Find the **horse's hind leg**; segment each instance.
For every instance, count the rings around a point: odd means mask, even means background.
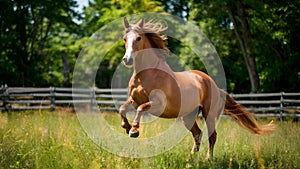
[[[222,112],[224,108],[224,100],[220,97],[219,93],[216,93],[211,99],[207,99],[207,101],[213,103],[213,104],[208,103],[204,104],[207,105],[203,107],[202,114],[206,121],[207,128],[209,140],[209,145],[206,159],[211,159],[213,158],[213,154],[214,146],[216,142],[217,137],[216,128],[216,122]]]
[[[217,134],[215,128],[215,119],[210,118],[206,118],[206,123],[208,132],[209,140],[209,146],[207,154],[206,159],[208,159],[208,160],[213,158],[213,153],[215,142],[216,144]]]
[[[201,142],[202,136],[202,132],[200,128],[198,126],[196,120],[199,111],[198,107],[196,110],[186,116],[185,116],[182,118],[185,126],[192,134],[194,139],[194,143],[193,147],[191,151],[191,154],[193,154],[197,151],[199,151],[199,149]]]
[[[216,120],[218,111],[216,111],[214,110],[215,108],[215,106],[212,106],[212,110],[209,111],[205,108],[202,111],[202,112],[206,122],[208,135],[209,139],[209,145],[207,154],[206,159],[208,159],[208,160],[213,158],[213,154],[214,146],[216,142],[217,136],[216,129]]]

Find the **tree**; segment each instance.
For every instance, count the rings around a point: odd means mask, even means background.
[[[239,44],[239,48],[241,49],[241,53],[244,59],[244,63],[248,71],[248,76],[250,80],[251,88],[252,92],[257,92],[259,89],[259,78],[257,70],[256,61],[254,50],[252,46],[252,41],[250,27],[248,21],[247,14],[247,10],[243,2],[244,1],[235,1],[229,0],[227,1],[204,1],[200,3],[199,1],[195,1],[192,4],[191,16],[190,20],[194,20],[200,22],[200,27],[205,30],[209,37],[215,45],[222,59],[227,72],[231,72],[231,69],[233,69],[233,64],[227,64],[228,58],[238,55],[239,51],[236,50],[237,45],[233,43]],[[235,85],[231,82],[239,83],[238,80],[233,80],[233,77],[238,77],[236,72],[232,77],[227,76],[229,85],[232,89],[233,86],[238,87],[238,85]],[[239,65],[239,58],[235,64],[235,65]],[[230,65],[231,66],[227,69],[226,65]],[[244,77],[242,74],[240,77]],[[239,72],[242,73],[241,69]],[[237,41],[233,40],[236,39]]]
[[[80,16],[75,12],[73,8],[76,7],[76,2],[72,0],[54,1],[56,2],[35,0],[31,1],[25,1],[13,0],[11,1],[1,1],[0,14],[1,23],[0,28],[1,45],[0,46],[1,53],[0,66],[3,71],[1,71],[1,83],[6,83],[10,86],[34,86],[49,85],[52,80],[47,80],[51,74],[47,74],[51,69],[53,59],[49,57],[49,53],[45,53],[45,49],[52,45],[48,43],[50,38],[55,37],[55,29],[64,28],[71,31],[75,31],[77,27],[73,20],[74,19]],[[58,25],[61,27],[56,27]]]
[[[253,9],[257,9],[249,12],[252,19],[250,20],[251,24],[256,25],[253,32],[257,32],[254,35],[256,39],[255,43],[254,43],[256,50],[260,52],[259,63],[258,68],[260,72],[260,78],[263,85],[261,91],[298,91],[300,90],[299,86],[300,78],[299,74],[300,70],[299,64],[300,50],[297,46],[300,42],[300,33],[299,35],[300,22],[299,18],[300,10],[299,11],[300,1],[264,1],[264,3],[256,4],[252,4]]]
[[[213,1],[205,0],[173,0],[169,1],[161,0],[135,0],[131,1],[119,0],[112,1],[104,0],[89,1],[89,6],[85,8],[83,15],[75,11],[76,4],[75,0],[47,1],[33,0],[29,1],[13,0],[0,0],[0,83],[12,86],[70,86],[73,82],[71,78],[75,63],[81,49],[91,36],[98,38],[104,37],[108,39],[114,39],[114,43],[108,43],[103,46],[92,46],[87,53],[92,54],[100,54],[103,48],[111,49],[101,61],[101,65],[95,65],[94,69],[98,70],[95,83],[99,87],[109,87],[114,72],[120,63],[124,50],[121,31],[117,34],[110,30],[105,36],[97,34],[98,30],[114,20],[130,14],[142,12],[166,12],[180,17],[185,21],[193,22],[207,35],[216,48],[221,58],[226,73],[229,92],[258,92],[299,91],[300,75],[300,48],[296,45],[300,43],[300,22],[299,18],[300,12],[300,1],[296,0],[288,1],[275,1],[267,0],[263,1],[247,0],[217,0]],[[170,37],[167,42],[170,51],[181,58],[189,68],[205,70],[203,65],[184,42]],[[86,65],[91,65],[99,59],[95,56],[86,61]],[[175,65],[179,61],[170,59]],[[120,41],[115,41],[115,37],[119,37]],[[75,20],[80,21],[80,25],[76,24]],[[130,21],[137,20],[141,18],[134,18]],[[122,26],[121,21],[117,26]]]
[[[223,61],[229,86],[229,91],[242,92],[248,92],[248,79],[250,80],[251,88],[251,92],[264,91],[291,91],[300,90],[295,85],[299,80],[299,66],[295,66],[299,63],[299,48],[295,49],[295,44],[299,43],[299,19],[296,18],[299,14],[299,1],[290,2],[276,1],[233,0],[219,1],[195,1],[191,2],[189,20],[196,21],[205,32],[216,47]],[[243,68],[245,64],[248,72],[248,78]],[[243,63],[240,58],[242,55]]]
[[[235,34],[240,46],[242,53],[248,72],[250,79],[252,90],[252,92],[258,92],[260,87],[259,82],[259,78],[257,70],[256,62],[256,58],[254,52],[254,50],[251,43],[252,40],[246,10],[243,0],[237,0],[237,1],[229,3],[228,4],[228,10],[229,16],[234,26],[234,30]]]

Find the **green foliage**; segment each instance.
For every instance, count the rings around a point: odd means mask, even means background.
[[[65,0],[52,2],[36,0],[28,1],[8,1],[0,0],[0,84],[8,84],[8,86],[70,86],[73,82],[73,72],[76,60],[84,46],[91,36],[95,37],[99,29],[115,20],[131,14],[137,14],[143,12],[166,12],[181,18],[198,26],[214,45],[222,61],[226,74],[228,91],[236,93],[247,93],[251,91],[250,80],[245,60],[235,33],[235,27],[229,15],[229,9],[234,8],[238,1],[233,0],[201,1],[173,0],[169,1],[161,0],[134,0],[130,1],[120,0],[99,0],[89,1],[89,5],[83,9],[82,13],[75,11],[77,5],[75,0]],[[249,25],[251,44],[256,63],[256,69],[259,75],[260,92],[299,91],[300,75],[299,58],[300,52],[298,46],[300,39],[299,1],[267,1],[259,2],[252,0],[241,1],[246,13],[246,20]],[[98,69],[95,80],[90,83],[99,87],[110,87],[113,74],[119,65],[124,52],[122,33],[116,34],[112,31],[105,36],[109,39],[118,39],[101,47],[95,46],[88,49],[91,51],[83,51],[91,54],[86,64],[91,64],[91,69]],[[181,63],[181,68],[188,69],[197,69],[206,71],[208,65],[199,60],[186,41],[170,37],[167,44],[173,54],[180,58],[167,60],[173,64]],[[109,49],[101,61],[101,65],[93,65],[99,58],[95,55],[105,48]],[[169,23],[170,28],[179,26]],[[129,18],[134,22],[140,18]],[[234,17],[239,18],[236,12]],[[62,58],[68,60],[64,63]],[[240,32],[243,28],[237,28]],[[158,18],[147,18],[148,20]]]
[[[138,159],[119,157],[104,150],[93,142],[86,134],[82,128],[75,114],[62,112],[32,111],[25,112],[12,112],[0,114],[0,160],[1,168],[45,168],[49,169],[53,168],[57,169],[64,168],[125,168],[213,168],[299,168],[300,145],[298,144],[300,128],[299,123],[295,123],[287,121],[279,124],[275,133],[267,136],[255,136],[243,129],[235,122],[229,119],[221,119],[217,127],[218,136],[213,161],[206,161],[205,157],[208,145],[208,141],[204,139],[199,152],[194,155],[191,159],[187,160],[188,155],[193,143],[192,135],[187,135],[186,138],[172,149],[155,157]],[[160,119],[153,122],[141,125],[143,137],[150,137],[168,128],[173,121],[168,119]],[[125,134],[123,130],[120,126],[120,120],[119,115],[111,112],[102,114],[114,130]],[[202,119],[199,126],[204,126]]]
[[[77,26],[72,20],[80,17],[73,9],[76,5],[76,2],[72,0],[66,0],[53,2],[47,1],[34,0],[32,1],[1,1],[0,13],[1,23],[0,35],[1,39],[0,47],[1,55],[0,63],[1,77],[0,84],[7,84],[10,86],[37,86],[58,85],[62,85],[59,79],[56,74],[62,68],[56,63],[60,63],[60,56],[58,56],[56,51],[51,50],[53,43],[49,40],[60,36],[59,32],[63,30],[68,31],[76,32]]]
[[[251,37],[251,44],[254,50],[254,56],[256,57],[257,69],[261,83],[260,92],[285,91],[299,91],[299,68],[299,48],[295,49],[295,44],[299,42],[300,38],[299,33],[299,19],[295,17],[298,16],[300,11],[298,7],[300,5],[298,1],[290,2],[267,1],[261,2],[250,0],[243,2],[246,8],[247,18],[249,24]],[[235,36],[233,24],[229,16],[228,7],[237,3],[234,1],[228,0],[226,1],[192,1],[190,8],[190,15],[189,20],[198,21],[200,29],[202,28],[216,47],[219,54],[222,59],[227,77],[228,89],[231,92],[250,92],[249,80],[244,60],[241,55],[241,51]]]
[[[300,21],[296,16],[300,13],[299,7],[300,3],[296,0],[295,3],[279,2],[267,1],[260,9],[258,12],[257,5],[255,6],[257,11],[250,11],[249,14],[256,17],[251,18],[251,23],[256,26],[253,28],[255,39],[254,43],[257,55],[260,55],[258,68],[261,72],[260,76],[264,85],[262,91],[268,91],[282,90],[289,91],[299,91],[299,86],[295,85],[300,82],[299,75],[299,48],[295,49],[295,44],[299,43],[300,39],[299,33]]]

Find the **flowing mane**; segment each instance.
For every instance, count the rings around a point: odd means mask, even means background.
[[[125,36],[128,32],[133,31],[139,34],[145,34],[151,44],[152,47],[155,48],[164,50],[163,55],[160,54],[159,56],[164,58],[168,56],[169,56],[169,50],[164,41],[168,38],[167,37],[166,35],[161,35],[160,33],[166,30],[168,27],[159,22],[153,22],[152,20],[145,23],[144,24],[142,28],[136,25],[131,25],[129,29],[125,29],[124,35],[125,33]],[[162,53],[161,51],[160,53]]]

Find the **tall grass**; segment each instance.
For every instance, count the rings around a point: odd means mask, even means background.
[[[208,145],[208,141],[204,141],[200,148],[200,152],[196,154],[191,158],[187,160],[188,155],[193,143],[192,135],[188,135],[182,142],[169,151],[154,157],[138,159],[119,157],[104,150],[92,142],[81,127],[76,115],[68,113],[39,111],[28,111],[26,112],[12,112],[0,114],[0,168],[53,168],[57,169],[64,168],[135,168],[238,168],[300,168],[300,124],[287,121],[282,124],[278,123],[277,129],[274,134],[267,136],[255,136],[238,126],[235,122],[230,119],[223,119],[220,121],[217,129],[218,135],[213,161],[206,161],[205,157]],[[144,125],[141,132],[146,133],[141,137],[146,137],[150,136],[169,125],[168,121],[162,120],[155,125],[151,123]],[[118,115],[114,113],[105,113],[105,119],[119,131],[123,132],[120,126],[120,120]],[[202,120],[199,125],[203,126]]]

